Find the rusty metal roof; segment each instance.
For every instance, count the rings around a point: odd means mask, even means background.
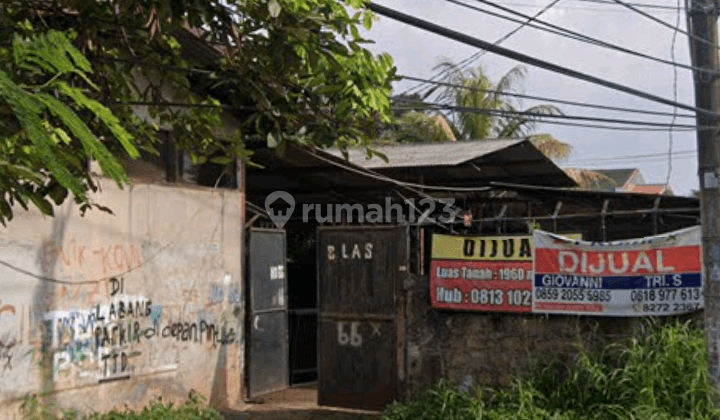
[[[348,153],[349,162],[370,169],[414,167],[429,166],[455,166],[507,148],[528,140],[524,139],[488,139],[480,141],[465,141],[397,144],[387,145],[374,145],[373,148],[387,157],[388,163],[376,156],[370,159],[366,159],[366,150],[350,149]],[[341,158],[341,152],[335,149],[330,149],[325,151]]]
[[[534,196],[541,199],[551,201],[565,199],[584,203],[594,207],[599,207],[604,200],[612,200],[615,206],[620,208],[653,207],[655,200],[659,200],[659,208],[691,208],[699,210],[699,199],[694,197],[677,196],[635,192],[616,192],[542,186],[516,185],[512,183],[492,182],[491,186],[499,189],[519,192],[526,196]]]
[[[474,141],[418,143],[395,145],[376,145],[372,147],[390,160],[386,162],[377,157],[367,160],[365,150],[350,150],[348,157],[349,162],[400,180],[435,186],[474,187],[486,186],[491,182],[508,182],[518,184],[564,187],[573,187],[577,185],[573,179],[533,145],[531,140],[524,139],[493,139]],[[329,153],[342,157],[341,152],[330,149]]]

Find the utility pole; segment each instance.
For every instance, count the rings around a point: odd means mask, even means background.
[[[698,171],[701,195],[701,210],[704,280],[704,320],[708,350],[708,362],[709,376],[716,392],[716,396],[720,396],[720,340],[720,138],[718,125],[720,108],[720,80],[718,76],[718,4],[711,0],[686,0],[688,32],[693,36],[689,38],[692,65],[700,70],[694,70],[694,80],[696,107],[709,112],[696,111],[698,156]]]

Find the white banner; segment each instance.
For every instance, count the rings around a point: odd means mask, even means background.
[[[700,225],[666,234],[638,239],[602,243],[573,240],[542,231],[535,231],[533,237],[535,248],[532,312],[541,313],[574,314],[609,316],[671,315],[692,312],[703,307],[701,231]]]

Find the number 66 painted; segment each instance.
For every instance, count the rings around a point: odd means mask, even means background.
[[[358,334],[358,330],[359,322],[350,322],[350,334],[346,333],[344,326],[347,323],[342,321],[337,323],[338,331],[338,343],[342,346],[350,345],[354,347],[360,347],[362,344],[362,336]]]

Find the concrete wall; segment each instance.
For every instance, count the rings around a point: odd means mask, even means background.
[[[184,399],[192,388],[220,407],[241,404],[243,315],[242,260],[243,195],[236,191],[139,185],[119,190],[108,180],[101,181],[102,192],[94,197],[96,202],[113,210],[113,216],[94,209],[82,217],[71,200],[55,210],[55,218],[19,209],[7,228],[0,227],[0,418],[17,418],[18,401],[29,393],[38,394],[63,407],[84,411],[103,411],[127,405],[134,409],[161,395],[163,400]]]
[[[406,308],[406,328],[408,376],[406,396],[436,383],[442,378],[449,380],[461,389],[469,389],[474,386],[501,386],[508,385],[513,376],[526,374],[535,364],[556,356],[569,360],[576,354],[576,343],[581,342],[590,346],[600,346],[611,341],[630,336],[640,322],[640,318],[585,317],[573,316],[466,312],[439,310],[431,307],[429,292],[429,277],[416,275],[407,283],[405,292]]]

